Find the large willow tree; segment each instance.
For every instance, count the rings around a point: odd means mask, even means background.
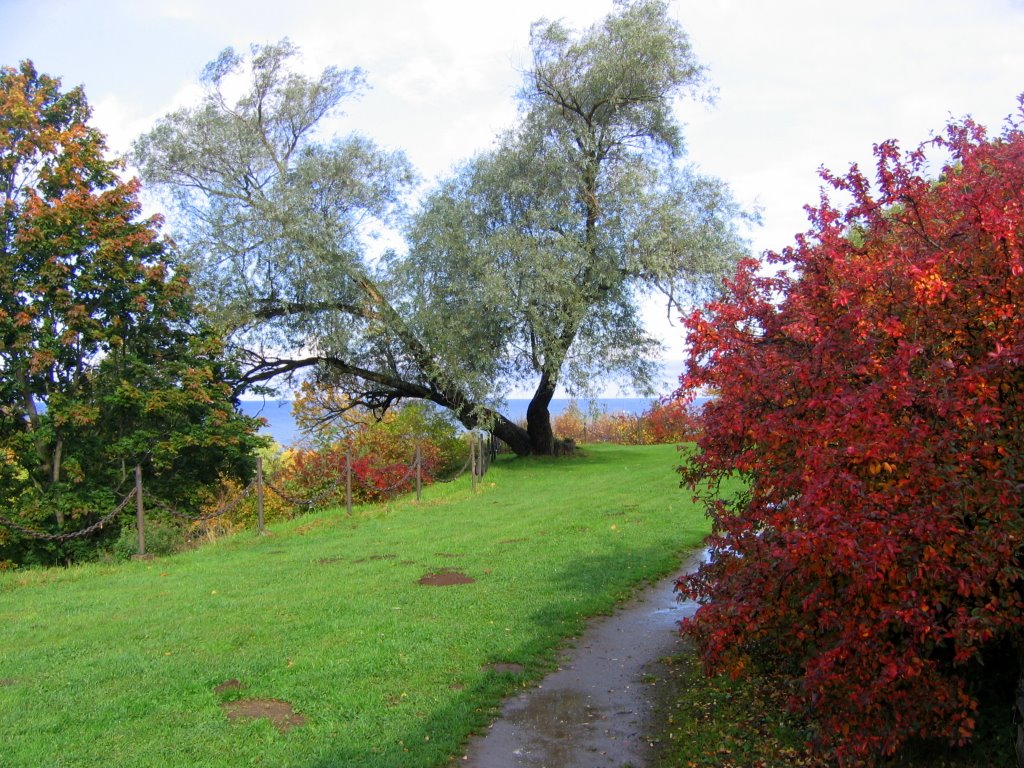
[[[137,144],[137,157],[146,180],[164,185],[174,193],[184,242],[208,284],[210,298],[248,362],[247,386],[308,368],[321,384],[346,391],[350,403],[382,409],[404,399],[426,399],[449,409],[468,427],[487,426],[520,454],[554,451],[548,406],[559,382],[581,389],[606,374],[619,374],[641,389],[648,384],[657,345],[639,322],[638,302],[659,289],[672,303],[710,291],[742,252],[733,224],[739,213],[723,185],[678,165],[684,148],[675,112],[679,97],[700,93],[704,75],[679,24],[667,17],[665,2],[621,3],[603,22],[576,36],[556,22],[537,22],[532,31],[533,65],[525,75],[520,122],[495,149],[473,160],[427,197],[409,226],[409,252],[374,261],[364,249],[369,222],[392,223],[413,176],[402,155],[382,152],[365,138],[324,139],[317,130],[362,83],[360,72],[328,69],[314,80],[288,68],[296,50],[287,42],[253,49],[248,61],[229,50],[205,70],[208,93],[201,106],[171,114]],[[532,380],[535,391],[525,430],[500,414],[501,396],[514,384]],[[233,79],[248,76],[241,98],[226,97]]]
[[[548,408],[559,384],[581,393],[613,376],[649,393],[659,345],[644,328],[639,312],[642,298],[660,292],[672,308],[682,301],[699,300],[714,290],[743,250],[733,226],[739,212],[723,184],[678,164],[683,152],[682,133],[674,115],[678,95],[700,92],[704,77],[681,28],[666,17],[664,2],[621,4],[617,13],[575,39],[560,23],[538,22],[532,32],[533,63],[520,94],[521,120],[494,149],[472,160],[428,198],[412,229],[410,258],[403,264],[408,295],[415,296],[416,317],[427,318],[436,332],[435,345],[451,344],[493,379],[530,385],[534,392],[526,417],[532,449],[547,453],[554,444]],[[482,315],[463,339],[446,330],[445,317],[453,304]]]

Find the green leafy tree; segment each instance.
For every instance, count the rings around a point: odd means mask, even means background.
[[[222,473],[238,475],[247,472],[257,423],[236,414],[218,337],[198,320],[187,270],[175,262],[167,242],[159,238],[156,219],[139,219],[138,182],[120,180],[116,163],[105,159],[104,137],[88,125],[90,110],[81,87],[62,93],[60,80],[38,73],[29,61],[0,71],[0,185],[4,198],[0,238],[0,448],[4,459],[0,473],[0,506],[6,518],[50,533],[82,528],[103,515],[130,488],[134,465],[144,465],[150,491],[183,505],[194,501],[200,487]],[[52,560],[72,557],[95,544],[45,544],[0,528],[0,556],[16,560]]]
[[[651,379],[659,345],[645,330],[638,311],[640,297],[661,292],[671,306],[710,295],[743,253],[734,223],[741,213],[722,183],[677,164],[684,150],[680,127],[674,116],[677,96],[701,93],[703,73],[680,26],[668,18],[665,2],[622,3],[601,23],[575,37],[559,22],[537,21],[532,30],[533,65],[519,94],[523,117],[494,150],[475,159],[429,198],[412,232],[413,249],[405,271],[409,288],[434,344],[451,346],[451,356],[469,360],[485,380],[497,378],[535,386],[526,421],[532,450],[549,453],[554,445],[549,406],[560,382],[586,395],[592,383],[616,374],[641,391],[652,394]],[[473,323],[462,336],[450,333],[449,307],[462,306]]]
[[[576,40],[558,23],[538,23],[533,33],[534,63],[522,92],[523,121],[494,152],[479,158],[431,195],[410,228],[410,252],[375,261],[365,250],[367,221],[393,222],[412,177],[403,157],[380,151],[363,137],[321,140],[315,129],[363,84],[360,72],[328,69],[311,79],[288,69],[297,50],[287,42],[254,48],[247,61],[229,48],[203,74],[209,92],[200,106],[169,115],[135,146],[144,177],[170,189],[190,233],[182,235],[248,364],[243,383],[258,383],[309,368],[321,385],[348,393],[351,404],[381,411],[404,399],[424,399],[449,408],[466,427],[487,426],[520,454],[554,451],[548,404],[562,379],[580,387],[611,372],[642,386],[649,381],[656,344],[641,327],[637,297],[659,288],[674,301],[703,294],[733,263],[741,250],[733,223],[739,212],[722,184],[675,165],[683,147],[673,111],[676,97],[700,89],[703,75],[678,24],[668,19],[664,2],[622,3],[611,16]],[[512,384],[533,378],[538,382],[525,430],[500,414],[500,399]],[[242,98],[228,100],[229,83],[248,75]]]

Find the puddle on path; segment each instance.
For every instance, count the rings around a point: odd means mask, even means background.
[[[645,737],[650,722],[653,695],[644,676],[658,674],[659,660],[678,650],[677,622],[697,609],[694,603],[677,603],[673,586],[678,575],[696,568],[705,555],[701,551],[687,560],[675,574],[657,583],[607,617],[596,619],[562,657],[559,668],[536,687],[504,702],[501,717],[483,734],[469,741],[463,757],[451,765],[475,768],[618,768],[629,765],[639,768],[647,764],[652,748]]]

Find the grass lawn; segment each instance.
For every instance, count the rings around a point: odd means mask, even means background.
[[[550,669],[558,645],[580,629],[585,618],[608,610],[638,585],[673,570],[682,552],[699,546],[709,523],[679,484],[674,468],[681,459],[673,446],[635,447],[586,447],[586,456],[565,460],[499,460],[474,495],[467,480],[426,488],[421,503],[411,499],[356,510],[351,519],[334,509],[270,529],[269,535],[241,534],[178,556],[148,561],[0,574],[0,766],[379,766],[441,766],[494,715],[501,698]],[[295,714],[279,728],[266,719],[229,719],[225,703],[252,698]],[[422,586],[421,576],[456,570],[475,581],[451,586]],[[494,663],[523,665],[522,672],[487,669]]]

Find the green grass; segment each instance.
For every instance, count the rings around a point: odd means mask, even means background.
[[[268,536],[241,535],[177,556],[149,561],[0,574],[0,766],[408,766],[443,766],[473,730],[479,730],[492,718],[501,699],[551,668],[559,644],[580,630],[585,618],[608,610],[640,584],[671,571],[683,551],[699,546],[709,523],[677,481],[678,454],[672,446],[633,447],[587,447],[587,456],[565,460],[502,460],[494,465],[475,495],[467,482],[425,489],[424,498],[359,509],[351,519],[336,511],[315,514],[272,529]],[[248,697],[287,700],[306,723],[282,734],[265,719],[230,723],[221,705],[228,700]],[[475,583],[446,587],[419,586],[420,576],[454,568],[475,579]],[[492,662],[519,663],[526,669],[521,675],[484,669]],[[234,678],[246,688],[217,693],[215,687]]]

